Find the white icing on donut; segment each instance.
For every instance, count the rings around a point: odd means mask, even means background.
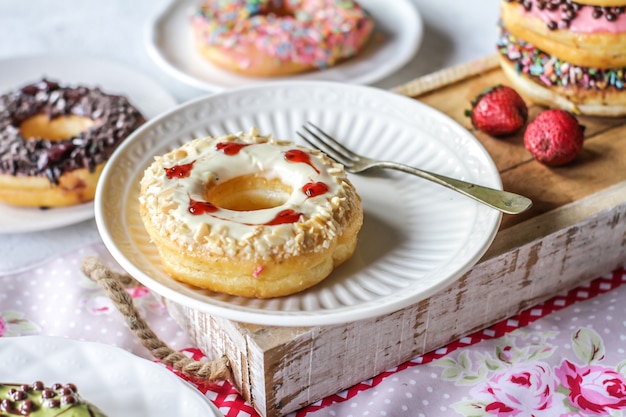
[[[152,225],[160,228],[161,232],[192,250],[201,249],[221,255],[244,255],[248,257],[266,256],[281,251],[294,255],[319,244],[320,249],[328,246],[338,233],[339,218],[345,210],[346,190],[353,187],[347,182],[343,168],[319,152],[298,146],[290,142],[272,140],[266,136],[260,136],[253,129],[251,133],[196,139],[165,155],[155,158],[155,162],[147,169],[141,182],[142,190],[140,202],[149,212]],[[242,210],[225,208],[205,199],[214,189],[229,181],[247,176],[275,181],[287,187],[291,192],[278,192],[279,204],[269,208]],[[296,215],[297,221],[269,225],[284,211]],[[320,195],[306,196],[303,186],[322,183]],[[217,148],[234,144],[245,144],[231,155]],[[290,161],[286,156],[294,153],[298,156]],[[267,193],[273,190],[261,189],[252,192]],[[178,177],[179,171],[188,171]]]

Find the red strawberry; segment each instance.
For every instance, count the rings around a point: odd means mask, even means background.
[[[565,164],[571,162],[581,151],[583,146],[584,132],[584,127],[580,125],[574,115],[566,111],[558,109],[551,109],[543,112],[536,117],[528,126],[524,135],[524,142],[525,146],[537,161],[549,166],[556,166]]]
[[[484,90],[471,102],[472,106],[472,110],[466,110],[465,115],[471,118],[473,126],[479,130],[492,136],[501,136],[510,135],[516,132],[526,123],[528,116],[528,109],[525,102],[517,92],[510,87],[501,85],[495,85]]]

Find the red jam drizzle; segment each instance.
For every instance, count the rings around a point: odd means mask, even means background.
[[[309,154],[301,150],[292,149],[285,152],[285,159],[289,162],[300,163],[304,163],[310,166],[314,169],[317,174],[321,173],[312,163]]]
[[[221,142],[216,145],[216,149],[223,152],[225,154],[230,156],[238,154],[242,148],[243,148],[250,145],[251,144],[234,143],[230,142]]]
[[[303,214],[290,209],[286,209],[281,211],[271,220],[264,224],[270,226],[283,224],[294,223],[298,221]],[[195,200],[190,197],[189,203],[188,212],[193,215],[211,214],[219,210],[219,208],[209,202]],[[212,215],[217,219],[228,220],[226,219]],[[252,225],[254,224],[243,223],[248,225]]]
[[[218,210],[216,206],[209,202],[203,201],[198,201],[190,198],[188,212],[193,215],[200,215],[208,213],[212,213]]]
[[[275,218],[264,224],[269,226],[273,225],[277,225],[297,222],[300,218],[302,214],[291,209],[286,209],[279,212],[275,217]]]
[[[165,168],[165,172],[168,179],[189,177],[195,161],[187,164],[179,165],[174,166],[169,168]]]
[[[309,198],[316,197],[326,193],[329,189],[328,185],[322,182],[309,182],[302,187],[302,192]]]

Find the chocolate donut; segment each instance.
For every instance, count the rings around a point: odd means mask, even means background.
[[[120,143],[145,120],[141,113],[123,96],[107,94],[96,88],[62,86],[55,82],[44,79],[0,96],[0,201],[18,205],[47,207],[70,205],[92,200],[98,176],[103,165]]]

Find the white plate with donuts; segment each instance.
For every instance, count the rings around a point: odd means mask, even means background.
[[[393,0],[393,6],[386,1],[374,0],[360,0],[359,4],[370,13],[375,22],[374,32],[367,44],[357,55],[335,66],[322,70],[281,77],[271,77],[272,81],[293,80],[297,81],[314,80],[333,81],[358,84],[370,84],[383,79],[399,70],[413,58],[421,45],[423,34],[423,23],[418,10],[410,0]],[[246,77],[217,68],[202,57],[195,46],[190,21],[191,16],[202,0],[174,0],[147,23],[145,34],[145,43],[151,57],[162,69],[181,81],[198,88],[212,92],[217,92],[227,89],[267,82],[269,78]]]
[[[195,138],[247,131],[254,125],[261,132],[302,144],[295,134],[307,120],[313,122],[357,152],[374,158],[400,161],[438,173],[495,188],[501,188],[499,173],[488,153],[469,131],[445,115],[418,101],[372,87],[317,81],[285,82],[234,89],[189,102],[149,122],[130,137],[108,163],[96,193],[96,220],[99,231],[108,249],[125,270],[155,292],[176,302],[213,315],[244,322],[270,325],[303,326],[325,325],[369,318],[392,312],[415,303],[454,281],[473,266],[485,252],[494,238],[501,219],[501,213],[447,189],[409,175],[393,172],[348,176],[363,200],[364,220],[354,255],[322,282],[302,292],[283,297],[262,300],[223,295],[185,285],[170,278],[162,266],[156,247],[147,234],[139,213],[139,184],[144,171],[156,155],[162,155]]]
[[[139,73],[115,63],[92,58],[52,55],[43,55],[39,56],[29,56],[0,60],[0,95],[39,80],[43,77],[57,81],[64,85],[100,86],[105,93],[125,95],[142,113],[148,119],[175,106],[177,101],[165,90],[155,82]],[[93,218],[94,212],[93,202],[71,206],[45,209],[11,206],[0,203],[0,233],[18,233],[38,231],[65,226]]]
[[[49,336],[25,336],[21,337],[0,337],[0,382],[31,384],[36,381],[41,381],[47,386],[57,383],[64,384],[73,383],[84,400],[93,404],[107,415],[116,417],[133,416],[169,417],[174,416],[217,417],[223,415],[211,401],[199,391],[163,366],[132,354],[119,348],[100,343],[74,340],[65,338]]]

